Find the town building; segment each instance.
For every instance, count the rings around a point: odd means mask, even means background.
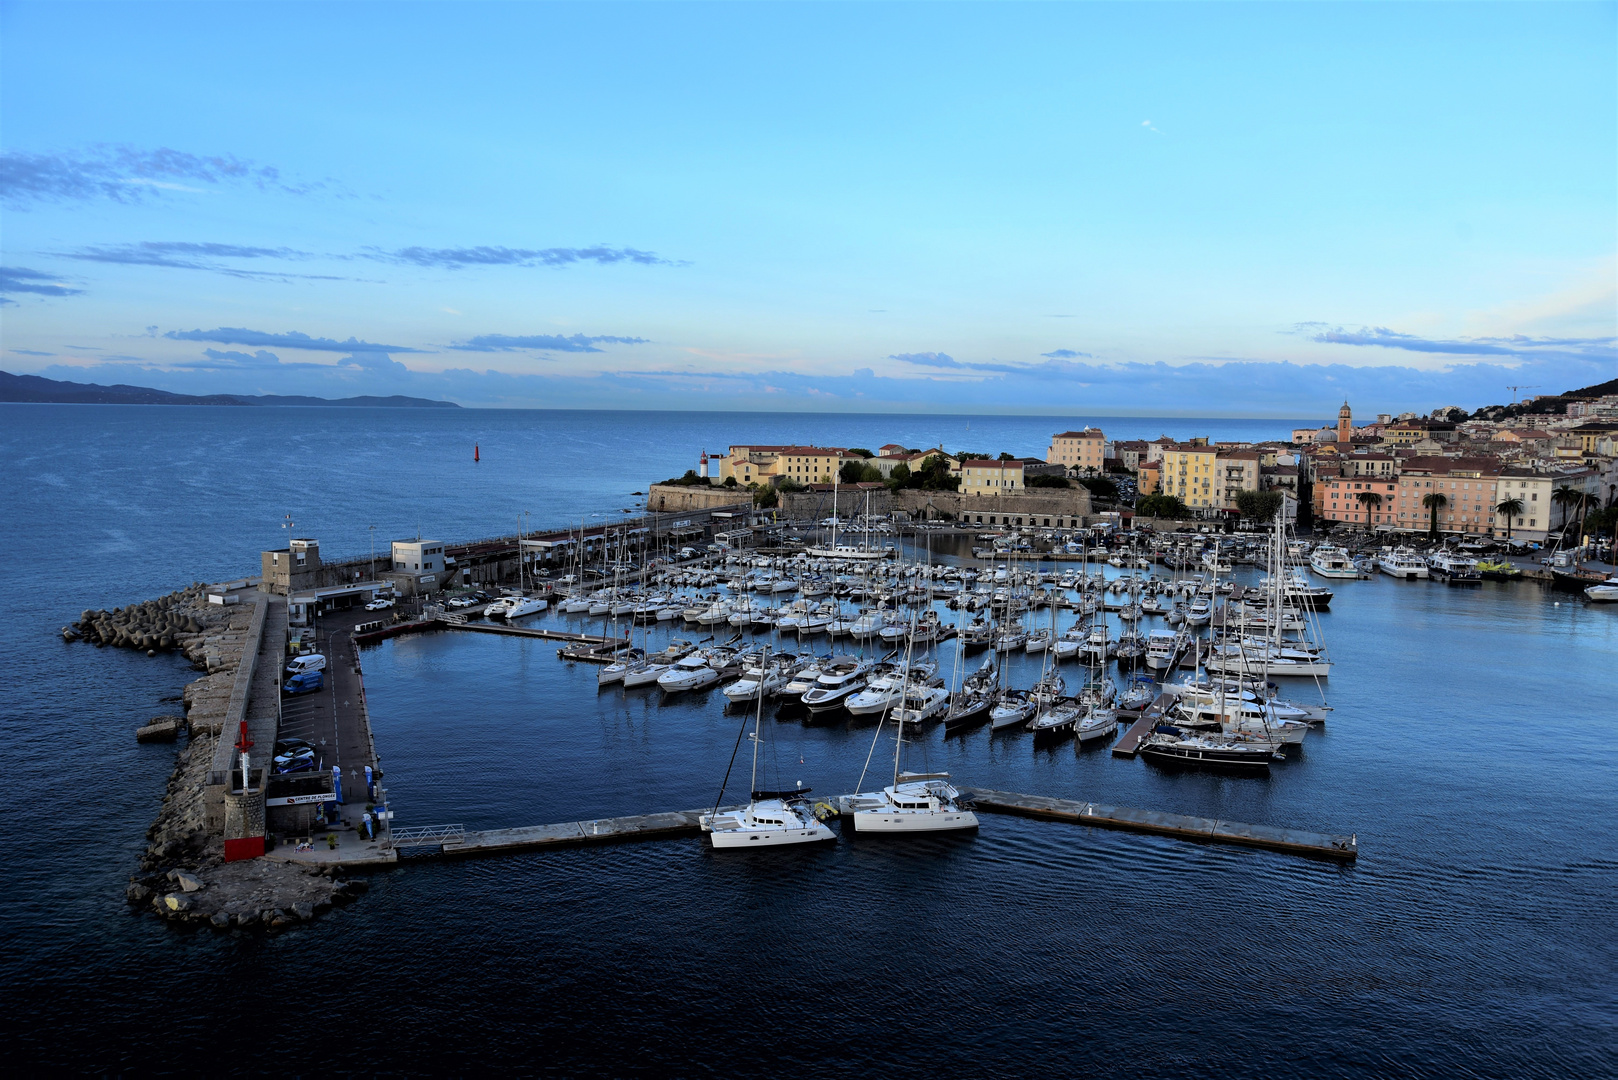
[[[960,480],[959,492],[963,495],[980,496],[1014,494],[1025,490],[1024,463],[1022,459],[1000,460],[968,459],[960,462],[959,467],[951,472],[958,473]]]
[[[301,538],[291,540],[288,548],[261,552],[261,567],[260,590],[290,596],[292,592],[310,588],[319,580],[321,565],[318,539]]]
[[[1236,509],[1236,494],[1241,491],[1260,491],[1261,454],[1258,450],[1244,449],[1218,453],[1216,459],[1217,490],[1221,509]]]
[[[1143,461],[1147,460],[1148,444],[1145,440],[1127,440],[1115,443],[1115,454],[1122,468],[1131,473],[1137,472]]]
[[[1356,477],[1339,472],[1331,475],[1322,475],[1316,482],[1317,518],[1324,521],[1351,524],[1370,529],[1393,527],[1397,485],[1393,480],[1384,478]]]
[[[844,461],[851,459],[865,462],[865,458],[844,448],[786,445],[731,445],[726,456],[719,459],[718,475],[710,478],[712,482],[722,484],[732,478],[741,486],[787,479],[803,484],[832,482]]]
[[[1046,459],[1049,463],[1062,465],[1071,470],[1101,472],[1105,467],[1106,441],[1102,430],[1088,427],[1081,431],[1067,431],[1053,435]]]
[[[1221,504],[1220,494],[1215,491],[1217,451],[1206,445],[1206,440],[1201,446],[1194,443],[1178,444],[1162,449],[1160,482],[1163,493],[1176,496],[1189,508],[1196,510],[1212,510]]]
[[[1137,493],[1141,496],[1160,493],[1161,489],[1161,461],[1142,461],[1137,468]]]
[[[1496,516],[1494,511],[1500,466],[1495,459],[1484,457],[1422,456],[1406,460],[1398,480],[1393,506],[1396,528],[1419,533],[1431,527],[1433,511],[1422,502],[1430,494],[1443,495],[1445,504],[1437,510],[1437,525],[1441,533],[1484,536],[1493,535]]]
[[[390,569],[377,575],[380,580],[391,582],[399,595],[410,596],[435,592],[452,584],[453,562],[445,555],[443,542],[415,540],[411,541],[392,541],[391,549]]]

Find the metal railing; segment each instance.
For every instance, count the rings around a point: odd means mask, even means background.
[[[441,847],[447,844],[463,844],[466,830],[463,824],[425,826],[390,830],[392,843],[395,850],[406,847]]]

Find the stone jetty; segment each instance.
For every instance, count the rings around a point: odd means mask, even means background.
[[[203,925],[222,930],[252,928],[273,931],[314,918],[366,891],[363,880],[344,880],[341,867],[294,862],[274,856],[226,863],[220,831],[206,827],[207,788],[220,739],[235,736],[223,730],[253,617],[250,605],[209,605],[206,587],[199,585],[141,604],[105,611],[85,611],[79,621],[63,629],[64,638],[110,647],[182,652],[203,674],[183,688],[184,715],[156,716],[135,730],[140,742],[181,742],[161,807],[147,834],[148,845],[125,891],[128,902],[174,922]]]

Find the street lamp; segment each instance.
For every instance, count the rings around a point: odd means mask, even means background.
[[[370,537],[370,559],[371,565],[370,569],[371,575],[371,580],[375,582],[375,546],[374,539],[376,526],[373,524],[368,526]]]

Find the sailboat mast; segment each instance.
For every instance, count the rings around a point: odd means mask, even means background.
[[[757,698],[758,702],[755,718],[755,725],[753,735],[753,749],[752,772],[749,791],[749,800],[751,804],[754,799],[753,793],[758,790],[757,775],[761,727],[762,705],[764,696],[764,683],[768,669],[769,648],[767,644],[760,662]]]

